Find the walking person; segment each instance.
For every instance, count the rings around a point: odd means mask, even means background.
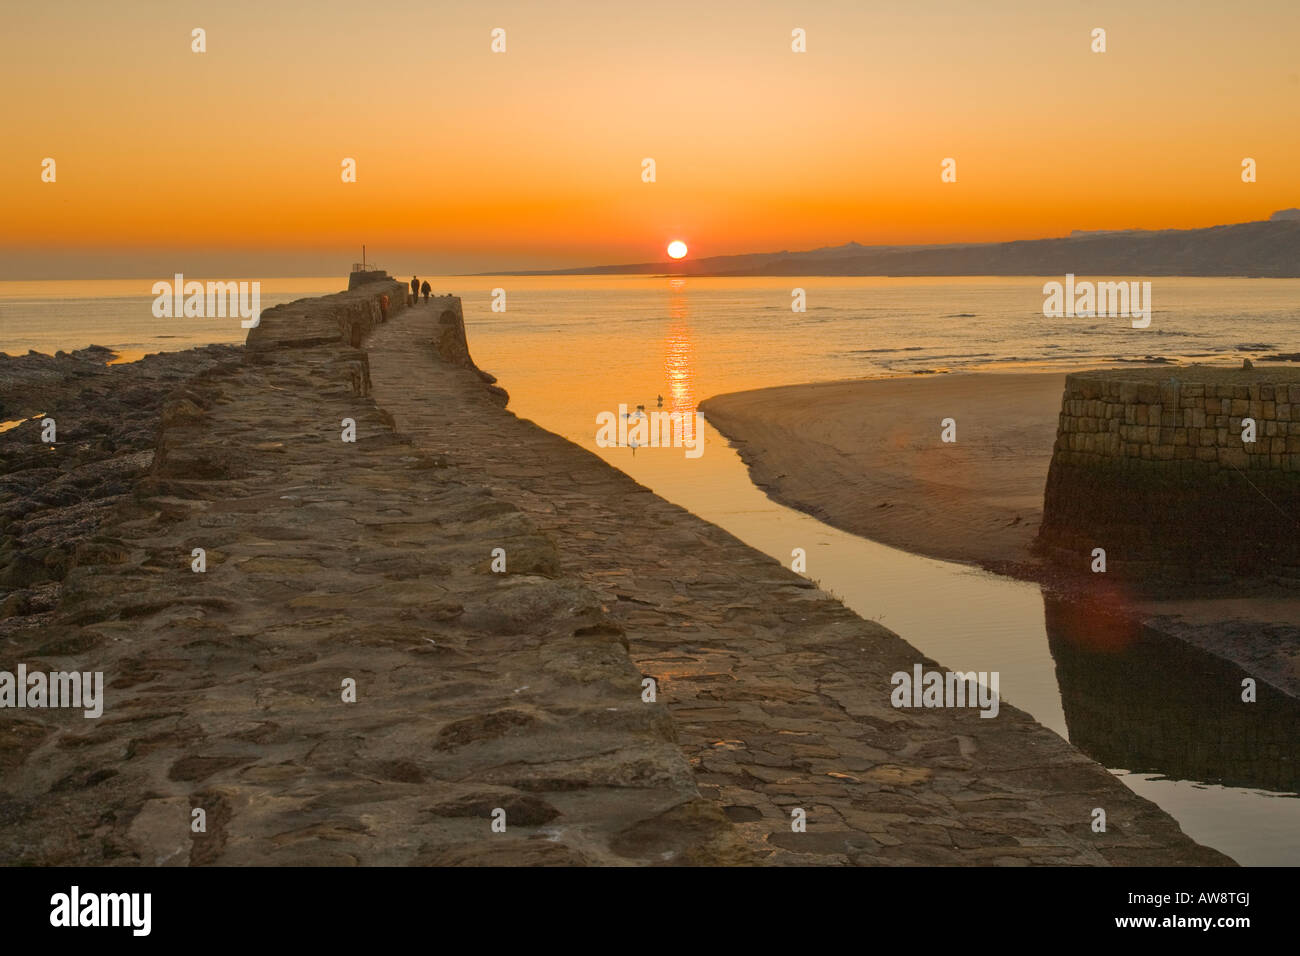
[[[431,291],[431,287],[427,280],[421,285],[421,289],[426,305],[428,302]]]
[[[412,305],[418,304],[419,298],[419,278],[414,276],[410,282],[412,297]]]

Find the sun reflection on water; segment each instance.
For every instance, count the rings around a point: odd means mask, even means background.
[[[695,377],[695,341],[689,321],[689,309],[685,293],[686,279],[677,278],[669,280],[669,314],[670,320],[664,341],[664,373],[668,388],[667,411],[681,413],[683,420],[683,435],[688,439],[694,435],[694,415],[697,405]]]

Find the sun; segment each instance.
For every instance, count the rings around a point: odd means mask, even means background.
[[[667,247],[667,253],[669,257],[675,260],[679,260],[685,257],[688,251],[687,246],[682,240],[672,240]]]

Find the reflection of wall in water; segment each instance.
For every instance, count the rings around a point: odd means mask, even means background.
[[[1048,646],[1054,659],[1069,738],[1080,749],[1109,768],[1159,773],[1170,778],[1291,792],[1300,789],[1296,758],[1300,743],[1300,705],[1262,681],[1257,685],[1257,703],[1243,703],[1241,680],[1249,675],[1230,662],[1107,613],[1105,609],[1065,602],[1044,596]]]

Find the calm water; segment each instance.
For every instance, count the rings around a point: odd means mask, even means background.
[[[0,351],[17,356],[31,350],[48,353],[99,344],[119,351],[121,360],[130,361],[149,353],[180,350],[202,345],[243,343],[247,335],[238,318],[157,319],[151,314],[154,297],[150,292],[154,279],[104,280],[0,282]],[[334,293],[347,285],[338,278],[294,278],[250,279],[261,282],[261,309],[297,299]],[[229,277],[191,277],[197,279]]]
[[[949,669],[1000,671],[1002,696],[1107,765],[1132,789],[1170,811],[1190,836],[1247,864],[1300,864],[1300,802],[1294,762],[1300,719],[1296,705],[1267,694],[1249,711],[1208,707],[1209,688],[1240,684],[1237,668],[1153,634],[1114,633],[1114,627],[1045,601],[1039,588],[956,564],[917,557],[844,532],[774,503],[754,487],[736,453],[703,423],[704,455],[691,460],[679,449],[596,448],[596,414],[626,405],[691,412],[702,399],[727,391],[819,380],[994,368],[1061,369],[1154,356],[1238,365],[1243,356],[1300,351],[1300,283],[1293,280],[1155,279],[1151,328],[1134,330],[1125,319],[1046,319],[1041,315],[1043,279],[735,279],[454,277],[429,280],[463,296],[472,354],[511,392],[511,410],[599,454],[652,489],[787,564],[794,546],[807,550],[809,575],[863,616],[879,621]],[[86,283],[0,283],[0,351],[53,350],[97,343],[136,352],[243,339],[237,320],[155,320],[145,281],[107,291]],[[339,279],[263,280],[263,305],[339,289]],[[791,288],[807,290],[807,313],[790,312]],[[506,289],[506,312],[491,312],[492,289]]]

